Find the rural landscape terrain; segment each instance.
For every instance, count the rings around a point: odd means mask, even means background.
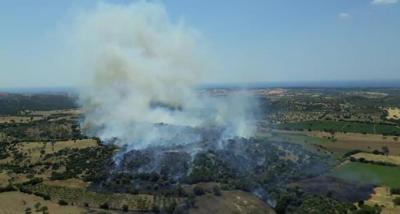
[[[198,214],[217,213],[237,214],[288,213],[308,214],[315,213],[333,214],[363,213],[400,213],[400,89],[396,88],[251,88],[245,89],[256,101],[257,110],[252,125],[257,126],[253,137],[236,137],[222,140],[220,130],[210,127],[181,127],[181,132],[198,134],[203,137],[196,143],[173,143],[175,138],[169,139],[172,143],[149,146],[143,149],[129,149],[113,140],[104,140],[86,131],[87,126],[81,125],[87,111],[77,103],[77,95],[73,93],[0,93],[0,213],[44,213],[56,214],[73,213],[188,213]],[[224,97],[242,91],[235,88],[207,88],[195,92],[215,97]],[[156,124],[165,129],[171,128],[166,124]],[[156,108],[172,108],[167,105]]]
[[[400,214],[400,0],[347,0],[325,1],[318,0],[198,1],[176,0],[30,0],[0,1],[0,214],[305,214]]]

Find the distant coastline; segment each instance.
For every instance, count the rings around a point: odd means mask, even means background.
[[[0,93],[24,93],[29,94],[48,93],[52,93],[50,94],[58,93],[62,94],[69,93],[76,93],[76,89],[73,87],[17,87],[13,88],[0,88]]]
[[[246,89],[265,88],[400,88],[400,80],[372,80],[370,81],[309,81],[287,82],[269,82],[247,83],[224,83],[204,84],[198,87],[198,89],[226,88],[242,88]],[[73,87],[17,87],[13,88],[0,88],[0,92],[7,93],[33,93],[31,94],[40,93],[77,93],[76,89]]]
[[[200,88],[245,88],[249,89],[260,88],[400,88],[400,80],[370,80],[366,81],[309,81],[287,82],[269,82],[247,83],[234,83],[212,84],[203,84]]]

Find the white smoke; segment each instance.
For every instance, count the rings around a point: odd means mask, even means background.
[[[81,81],[83,85],[79,91],[80,102],[86,112],[82,127],[90,134],[95,135],[106,141],[117,139],[115,143],[126,144],[135,149],[166,143],[186,144],[201,141],[201,135],[197,132],[191,131],[188,127],[224,129],[223,136],[229,138],[237,136],[246,137],[252,134],[252,126],[247,118],[251,110],[251,102],[250,97],[236,94],[224,97],[215,97],[205,94],[199,94],[195,89],[201,82],[204,75],[208,73],[210,65],[202,49],[195,31],[185,25],[183,21],[172,23],[163,5],[159,3],[140,1],[127,5],[117,5],[101,3],[94,10],[82,12],[75,21],[75,29],[72,41],[75,56],[79,59],[78,68],[81,73]]]

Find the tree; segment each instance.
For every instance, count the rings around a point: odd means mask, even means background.
[[[68,202],[67,202],[63,200],[59,200],[59,203],[58,201],[59,205],[64,206],[68,205]]]
[[[213,188],[213,192],[215,196],[221,196],[221,191],[219,187],[220,186],[214,186]]]
[[[205,190],[202,188],[198,186],[195,186],[193,190],[193,191],[196,196],[200,196],[205,194]]]
[[[157,204],[153,204],[152,207],[152,212],[157,213],[161,212],[160,211],[160,209],[158,205]]]
[[[31,208],[29,207],[28,206],[25,210],[25,214],[32,214]]]
[[[165,207],[165,211],[170,214],[172,214],[174,211],[177,205],[174,201],[173,203],[172,203],[168,206]]]
[[[393,199],[393,202],[395,206],[396,206],[400,205],[400,197],[395,197],[397,198]]]
[[[100,205],[99,208],[107,210],[109,209],[109,207],[108,203],[104,203]]]
[[[42,211],[42,213],[48,213],[48,207],[46,206],[42,206],[44,207],[40,208],[40,211]]]
[[[279,200],[276,205],[275,208],[275,212],[278,214],[284,214],[286,213],[285,206],[286,208],[286,204],[281,200]]]
[[[186,204],[188,208],[194,208],[197,200],[196,199],[196,195],[192,194],[191,194],[186,201]]]
[[[38,211],[41,206],[41,204],[42,203],[38,202],[33,206],[37,209],[35,210]]]
[[[400,195],[400,188],[391,188],[390,190],[390,194]]]
[[[176,206],[173,212],[173,214],[185,214],[185,209],[181,206]]]
[[[389,154],[389,148],[387,146],[383,146],[382,149],[383,153],[388,156]]]

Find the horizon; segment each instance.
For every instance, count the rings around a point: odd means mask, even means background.
[[[175,26],[182,25],[192,33],[197,48],[205,50],[195,50],[207,56],[201,61],[210,61],[206,66],[209,71],[202,71],[201,83],[212,84],[219,83],[230,84],[240,82],[246,83],[269,82],[315,82],[321,79],[328,81],[374,81],[378,79],[400,79],[400,44],[398,40],[400,36],[400,5],[398,1],[372,0],[322,2],[315,0],[301,2],[292,0],[283,2],[269,1],[236,2],[218,1],[187,2],[181,0],[173,2],[159,1],[146,1],[156,3],[164,9],[169,23]],[[4,48],[0,49],[0,70],[3,74],[0,80],[0,87],[40,87],[76,85],[84,74],[75,68],[74,53],[69,50],[69,43],[76,30],[76,21],[79,17],[93,13],[99,6],[99,2],[112,7],[128,7],[137,1],[108,0],[98,1],[61,0],[55,2],[43,0],[37,1],[25,1],[17,0],[0,2],[0,27],[4,30],[0,44]],[[207,14],[198,11],[208,10]]]
[[[400,88],[400,80],[380,80],[373,81],[369,80],[353,81],[334,81],[327,80],[323,81],[303,81],[281,82],[264,82],[242,83],[221,83],[203,84],[195,88],[200,90],[203,89],[241,89],[248,90],[262,88],[266,89],[281,88],[287,89],[294,88],[326,88],[349,89],[358,89],[369,88],[373,89],[388,88]],[[70,86],[56,86],[52,87],[51,86],[47,87],[18,87],[0,88],[0,93],[25,93],[30,94],[53,93],[71,93],[76,94],[78,90],[76,87]]]

